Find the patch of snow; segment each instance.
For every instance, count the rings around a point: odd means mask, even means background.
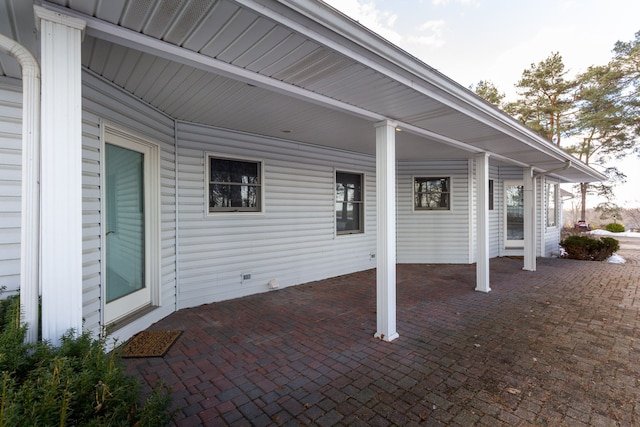
[[[620,264],[625,264],[626,262],[626,260],[622,257],[616,254],[614,254],[605,261],[609,263]]]
[[[597,230],[593,230],[589,232],[589,234],[605,236],[611,236],[616,237],[614,236],[625,237],[635,237],[640,238],[640,233],[636,232],[632,232],[626,231],[628,232],[613,233],[606,230],[598,229]]]

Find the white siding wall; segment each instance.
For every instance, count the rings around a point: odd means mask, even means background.
[[[377,262],[371,256],[376,250],[375,227],[375,158],[286,141],[216,129],[187,123],[178,123],[179,152],[179,259],[178,263],[179,307],[188,307],[268,291],[268,282],[274,278],[283,287],[373,268]],[[208,215],[205,203],[205,152],[234,157],[244,157],[263,161],[265,202],[264,213],[224,213]],[[335,169],[365,173],[365,234],[335,236],[335,188],[334,181]],[[251,274],[251,280],[242,280],[242,273]]]
[[[467,192],[469,203],[467,204],[469,212],[468,212],[470,220],[468,226],[469,226],[468,255],[468,262],[470,263],[477,262],[477,228],[478,224],[477,219],[477,203],[478,205],[477,191],[476,166],[477,168],[476,162],[473,158],[467,161],[468,165],[468,176],[469,176]]]
[[[21,151],[22,99],[21,82],[2,78],[0,82],[0,287],[6,287],[6,295],[15,293],[19,290],[20,280],[20,232],[21,210]]]
[[[544,178],[537,178],[535,183],[536,187],[536,213],[535,217],[536,223],[536,236],[537,241],[536,250],[536,256],[539,257],[544,249],[546,232],[546,209],[544,181]]]
[[[179,308],[267,291],[269,281],[274,278],[283,287],[363,270],[375,267],[375,158],[287,141],[250,135],[184,123],[178,124],[179,156],[179,250],[176,256],[176,176],[173,120],[89,73],[83,73],[83,313],[86,329],[100,331],[101,231],[100,121],[104,120],[159,144],[161,159],[161,308],[117,332],[119,337],[125,338]],[[469,237],[473,203],[469,174],[472,170],[466,161],[403,162],[398,165],[398,235],[398,263],[470,263],[475,250]],[[21,89],[14,81],[0,80],[0,246],[0,283],[15,291],[19,286],[20,227]],[[205,204],[205,152],[258,159],[264,162],[265,205],[263,214],[233,214],[207,215]],[[335,236],[335,169],[365,174],[365,234]],[[413,176],[451,177],[451,211],[413,211]],[[503,180],[522,179],[521,168],[490,166],[490,178],[494,180],[494,210],[490,212],[490,253],[492,257],[502,255],[504,226]],[[545,229],[539,250],[545,257],[557,249],[560,227]],[[545,221],[546,209],[543,185],[538,185],[538,225]],[[177,304],[175,274],[179,274]],[[250,280],[242,280],[242,273],[252,274]]]
[[[466,159],[456,161],[406,162],[398,164],[398,176],[397,247],[399,263],[470,263],[469,254],[470,237],[469,216],[470,209],[469,200],[469,167]],[[414,176],[431,177],[451,177],[451,210],[413,211],[413,203],[412,180]]]
[[[161,308],[115,332],[114,336],[125,339],[175,310],[175,174],[174,121],[129,95],[95,77],[89,73],[83,73],[83,272],[83,314],[86,329],[96,332],[100,330],[101,244],[101,162],[100,119],[108,122],[158,144],[160,148],[161,232]]]
[[[559,253],[559,244],[561,236],[562,220],[560,213],[562,208],[560,201],[559,194],[557,195],[556,212],[556,225],[551,227],[547,227],[547,205],[546,184],[558,184],[558,181],[548,178],[539,180],[543,183],[538,185],[542,187],[540,192],[541,196],[541,199],[539,203],[541,216],[543,242],[541,246],[539,256],[546,257],[557,256]],[[557,192],[560,192],[559,186]]]
[[[489,179],[494,181],[494,196],[493,203],[494,209],[489,211],[489,251],[490,257],[496,257],[500,255],[500,249],[502,245],[503,231],[503,227],[502,223],[503,219],[503,187],[502,182],[499,178],[498,166],[490,165],[489,172]]]

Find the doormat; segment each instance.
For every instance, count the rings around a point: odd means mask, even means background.
[[[161,357],[165,354],[181,335],[182,331],[144,331],[137,334],[128,341],[122,348],[120,353],[123,358]]]

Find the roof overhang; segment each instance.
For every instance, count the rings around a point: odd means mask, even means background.
[[[87,22],[82,61],[86,70],[138,97],[174,119],[322,145],[373,155],[375,151],[374,123],[385,120],[398,122],[397,160],[421,160],[471,158],[481,153],[488,153],[493,162],[533,168],[535,173],[549,175],[563,182],[586,182],[606,179],[603,175],[574,158],[468,90],[324,3],[313,0],[187,0],[173,9],[168,2],[154,0],[133,8],[128,2],[52,0],[42,6]],[[33,28],[0,23],[1,32],[18,31],[8,35],[37,49]],[[25,24],[29,10],[22,0],[7,0],[14,5],[12,19]],[[12,74],[11,65],[1,68],[7,76]]]

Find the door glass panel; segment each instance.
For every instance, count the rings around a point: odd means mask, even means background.
[[[508,185],[506,188],[506,213],[507,219],[506,223],[507,237],[507,241],[513,241],[524,240],[524,200],[523,185]]]
[[[105,184],[106,208],[105,218],[106,232],[106,299],[108,303],[145,288],[145,245],[144,154],[122,147],[110,144],[105,144],[105,160],[106,180]]]

